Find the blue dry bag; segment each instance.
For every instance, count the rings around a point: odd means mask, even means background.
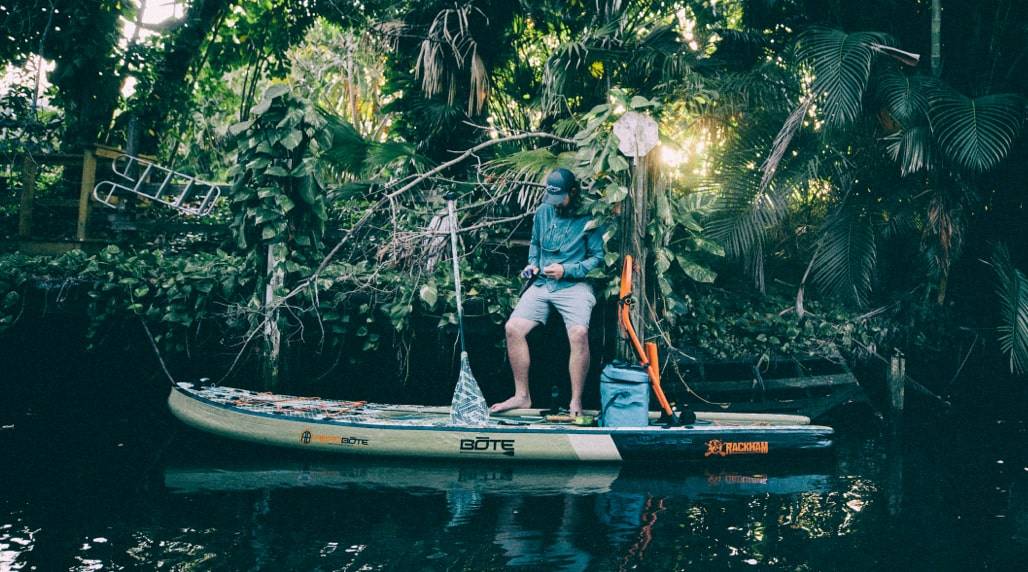
[[[639,366],[613,362],[605,367],[600,377],[600,398],[601,408],[600,425],[606,427],[644,427],[648,425],[649,395],[649,378],[645,369]]]

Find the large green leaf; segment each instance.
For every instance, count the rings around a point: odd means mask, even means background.
[[[365,178],[373,178],[378,176],[389,167],[401,161],[408,161],[415,165],[425,165],[430,162],[427,158],[417,153],[414,146],[404,143],[392,141],[380,142],[365,140],[350,123],[339,117],[323,112],[326,123],[326,131],[331,134],[331,141],[321,156],[324,161],[338,171]]]
[[[775,134],[770,129],[773,125],[745,125],[715,158],[715,173],[701,182],[700,190],[712,193],[690,193],[687,198],[695,200],[695,206],[711,211],[711,216],[702,222],[703,236],[722,245],[728,258],[741,261],[758,289],[764,289],[764,258],[766,249],[781,233],[783,223],[789,212],[789,198],[795,190],[807,184],[812,171],[803,160],[786,153],[777,169],[782,176],[769,182],[766,187],[762,185],[763,172],[758,164],[771,145]],[[799,157],[805,157],[807,150],[805,138],[800,137],[795,141]],[[712,204],[706,203],[711,196],[716,197]],[[680,212],[677,219],[680,223],[684,220]]]
[[[723,245],[725,253],[730,257],[743,260],[754,278],[757,287],[763,289],[763,263],[765,246],[776,232],[788,211],[788,204],[781,191],[772,184],[766,189],[761,189],[761,172],[754,166],[729,164],[715,183],[720,187],[721,194],[715,206],[715,213],[704,223],[705,235]]]
[[[331,135],[331,146],[323,152],[322,158],[329,164],[341,171],[353,174],[361,173],[366,158],[368,154],[369,143],[363,139],[352,125],[338,117],[328,116],[327,130]]]
[[[691,241],[697,250],[703,251],[718,257],[725,257],[725,252],[723,246],[713,241],[698,237],[692,237]]]
[[[902,176],[917,172],[931,170],[936,159],[937,153],[935,141],[931,136],[930,129],[926,126],[915,126],[898,131],[886,137],[887,150],[891,157],[899,164]]]
[[[289,132],[285,137],[280,140],[280,142],[286,149],[291,151],[299,145],[303,138],[303,133],[297,129]]]
[[[433,308],[437,302],[438,296],[437,290],[434,284],[428,283],[420,287],[419,296],[429,308]]]
[[[686,274],[688,276],[695,281],[703,283],[713,283],[717,277],[717,273],[705,266],[692,260],[686,256],[680,254],[675,257],[675,260]]]
[[[992,264],[997,278],[996,291],[1000,304],[1000,316],[1001,322],[998,328],[1001,349],[1010,356],[1010,371],[1020,374],[1028,371],[1028,280],[1022,272],[1013,266],[1007,249],[1003,246],[996,246],[992,258]]]
[[[874,45],[892,45],[893,41],[887,34],[875,32],[863,32],[847,33],[840,30],[815,27],[802,34],[797,44],[797,56],[812,67],[814,78],[811,90],[824,98],[820,102],[820,113],[829,125],[841,126],[851,122],[859,116],[865,91],[868,85],[873,62],[877,53]]]
[[[427,158],[417,153],[414,146],[404,143],[392,141],[372,142],[369,147],[364,167],[366,173],[378,173],[395,163],[402,162],[410,162],[417,165],[425,165],[430,162]]]
[[[1015,94],[996,94],[971,98],[947,88],[940,88],[930,97],[929,116],[933,133],[946,156],[964,169],[982,172],[994,167],[1007,156],[1022,127],[1024,116],[1024,98]]]
[[[866,302],[871,289],[873,274],[876,263],[876,243],[874,231],[871,223],[859,208],[844,204],[827,220],[822,231],[821,241],[812,261],[812,271],[815,282],[822,291],[854,299],[857,303],[862,304]]]
[[[890,115],[904,127],[910,127],[924,122],[928,109],[928,101],[925,77],[916,74],[906,75],[894,69],[882,74],[876,85],[877,95]]]

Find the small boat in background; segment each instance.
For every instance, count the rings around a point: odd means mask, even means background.
[[[170,389],[169,406],[175,416],[193,428],[233,439],[295,449],[356,455],[425,458],[600,462],[641,461],[715,461],[730,457],[777,457],[824,451],[832,446],[833,428],[811,425],[807,417],[792,415],[700,412],[694,424],[668,427],[653,419],[648,427],[608,427],[582,426],[551,420],[540,410],[517,410],[491,416],[487,425],[476,427],[452,425],[449,407],[380,404],[261,393],[230,387],[197,387],[181,382]]]
[[[689,393],[672,384],[671,390],[678,402],[688,402],[692,409],[698,411],[763,412],[802,415],[814,420],[822,419],[849,407],[874,409],[864,390],[842,356],[807,356],[737,359],[678,359],[677,370],[688,382]]]

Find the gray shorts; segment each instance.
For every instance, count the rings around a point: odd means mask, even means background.
[[[534,321],[544,325],[549,317],[551,307],[556,308],[562,317],[567,327],[578,325],[588,327],[592,311],[596,301],[592,286],[583,281],[562,289],[550,292],[546,286],[531,287],[522,295],[510,316]]]

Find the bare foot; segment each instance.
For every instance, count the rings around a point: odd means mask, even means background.
[[[582,415],[582,406],[580,400],[572,400],[569,405],[569,411],[571,416],[577,417]]]
[[[519,396],[515,395],[505,401],[495,404],[490,407],[490,411],[493,413],[498,413],[514,409],[525,408],[529,408],[533,405],[530,396]]]

